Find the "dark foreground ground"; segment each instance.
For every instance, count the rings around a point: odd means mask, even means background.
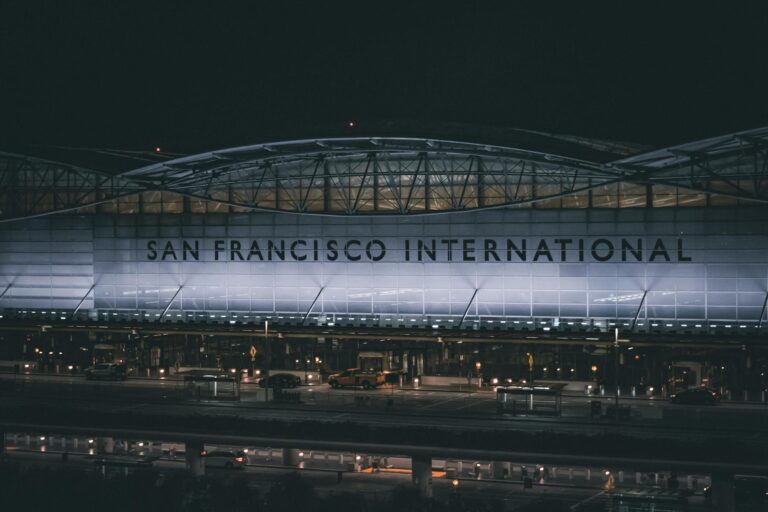
[[[360,492],[326,492],[315,488],[312,482],[296,473],[290,473],[280,476],[266,489],[260,489],[239,478],[194,478],[182,473],[160,473],[151,469],[135,472],[127,476],[104,477],[87,470],[74,469],[26,468],[14,463],[0,463],[0,502],[4,511],[46,511],[173,512],[178,511],[191,512],[204,511],[219,512],[337,512],[342,511],[369,512],[499,512],[510,509],[501,500],[477,498],[465,499],[459,491],[442,498],[422,499],[413,487],[406,485],[396,486],[384,497],[373,498]],[[514,512],[564,512],[570,509],[565,502],[555,498],[540,497],[514,508]],[[583,512],[607,511],[605,502],[596,501],[578,508]]]

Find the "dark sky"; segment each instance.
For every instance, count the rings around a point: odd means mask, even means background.
[[[364,133],[366,124],[386,120],[448,121],[521,128],[664,145],[768,124],[768,3],[648,2],[554,2],[463,2],[353,2],[177,2],[0,0],[0,147],[28,143],[97,147],[144,148],[158,144],[170,150],[192,151],[272,140],[286,136],[323,135],[321,127],[338,126],[353,118]]]

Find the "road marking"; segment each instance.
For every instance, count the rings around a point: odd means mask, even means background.
[[[570,508],[571,512],[576,510],[582,505],[589,502],[606,493],[606,492],[607,491],[603,490],[599,492],[573,505]]]
[[[433,403],[428,405],[422,406],[421,409],[427,409],[440,405],[444,405],[450,402],[460,400],[464,401],[467,397],[463,395],[462,396],[458,396],[449,398],[444,400],[437,400]]]

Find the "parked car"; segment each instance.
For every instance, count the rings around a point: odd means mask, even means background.
[[[296,375],[284,373],[275,373],[259,380],[259,386],[273,388],[273,387],[284,388],[295,388],[301,384],[301,379]]]
[[[242,469],[245,464],[245,453],[241,451],[225,450],[214,450],[209,452],[205,451],[203,453],[206,467],[219,467],[227,469]]]
[[[127,379],[127,368],[125,364],[107,363],[99,363],[84,370],[85,377],[89,380],[96,379],[123,380]]]
[[[719,401],[720,397],[716,392],[705,388],[696,388],[682,391],[669,395],[669,401],[676,404],[697,405],[714,405]]]

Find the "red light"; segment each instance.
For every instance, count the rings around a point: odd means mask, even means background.
[[[160,153],[161,151],[161,147],[157,146],[154,149],[154,150],[156,153]]]

